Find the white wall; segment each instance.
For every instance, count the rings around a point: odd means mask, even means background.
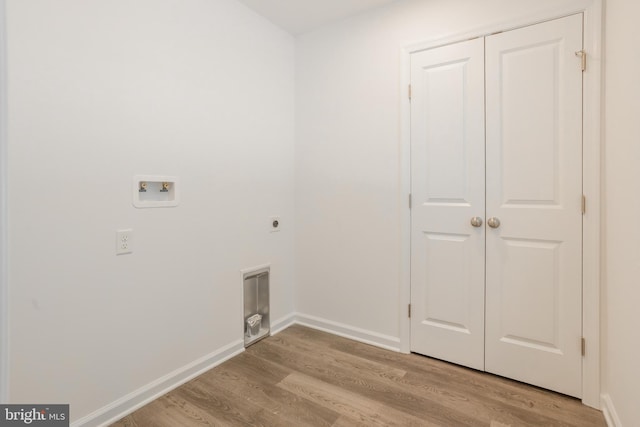
[[[401,97],[406,96],[406,87],[400,87],[400,52],[402,46],[443,38],[509,22],[528,23],[531,15],[553,16],[559,7],[580,3],[575,1],[478,0],[411,0],[397,3],[299,37],[296,44],[296,269],[297,309],[301,313],[338,322],[353,328],[363,328],[377,334],[400,338],[400,314],[401,252],[400,232],[402,215],[406,215],[407,199],[401,188],[401,171],[400,122]]]
[[[74,421],[173,371],[242,339],[241,268],[272,262],[271,302],[274,321],[293,312],[293,38],[233,0],[7,0],[8,76],[10,363],[10,397],[13,402],[70,403]],[[134,174],[167,174],[181,178],[181,206],[162,209],[134,209],[131,199],[131,181]],[[115,229],[132,227],[134,231],[134,254],[115,257]],[[284,229],[278,233],[268,233],[268,217],[281,214]]]
[[[5,403],[8,399],[8,373],[9,369],[8,362],[8,289],[7,282],[8,278],[7,269],[7,232],[8,228],[7,217],[7,152],[6,129],[6,59],[5,26],[0,23],[0,401]],[[0,22],[5,23],[5,0],[0,0]]]
[[[606,0],[606,49],[605,53],[606,87],[605,101],[606,111],[605,175],[606,243],[605,251],[606,267],[604,284],[603,367],[603,391],[611,398],[621,426],[627,427],[640,425],[640,407],[637,400],[640,395],[640,346],[637,326],[640,322],[638,307],[640,303],[640,252],[638,245],[640,238],[640,199],[638,195],[638,183],[640,179],[640,129],[638,125],[640,117],[640,81],[637,76],[640,65],[640,52],[637,46],[637,23],[640,16],[640,3],[628,0]]]

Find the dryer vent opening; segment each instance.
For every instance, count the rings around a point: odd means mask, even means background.
[[[270,271],[268,267],[244,273],[243,278],[244,312],[244,342],[246,347],[269,335],[270,331],[269,285]]]

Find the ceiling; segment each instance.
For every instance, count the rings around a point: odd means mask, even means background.
[[[292,34],[297,35],[314,29],[326,24],[344,19],[348,17],[398,0],[239,0],[247,6],[277,25]]]

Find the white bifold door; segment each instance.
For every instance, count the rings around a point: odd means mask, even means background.
[[[413,205],[411,219],[411,351],[504,376],[577,397],[581,396],[582,248],[582,63],[576,52],[582,51],[582,14],[411,54],[411,180]]]

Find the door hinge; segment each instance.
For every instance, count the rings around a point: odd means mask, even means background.
[[[412,196],[410,193],[408,197],[409,205],[409,209],[413,208],[412,207]]]
[[[586,196],[584,195],[582,195],[582,199],[581,206],[582,214],[585,215],[586,213]]]
[[[583,72],[586,71],[586,66],[587,54],[585,50],[575,51],[575,55],[581,58],[581,69]]]
[[[411,304],[408,304],[408,317],[411,318]]]
[[[412,98],[412,88],[410,83],[408,86],[408,99],[411,100]]]
[[[584,337],[582,337],[581,340],[581,355],[584,356],[585,356],[586,352],[586,341]]]

